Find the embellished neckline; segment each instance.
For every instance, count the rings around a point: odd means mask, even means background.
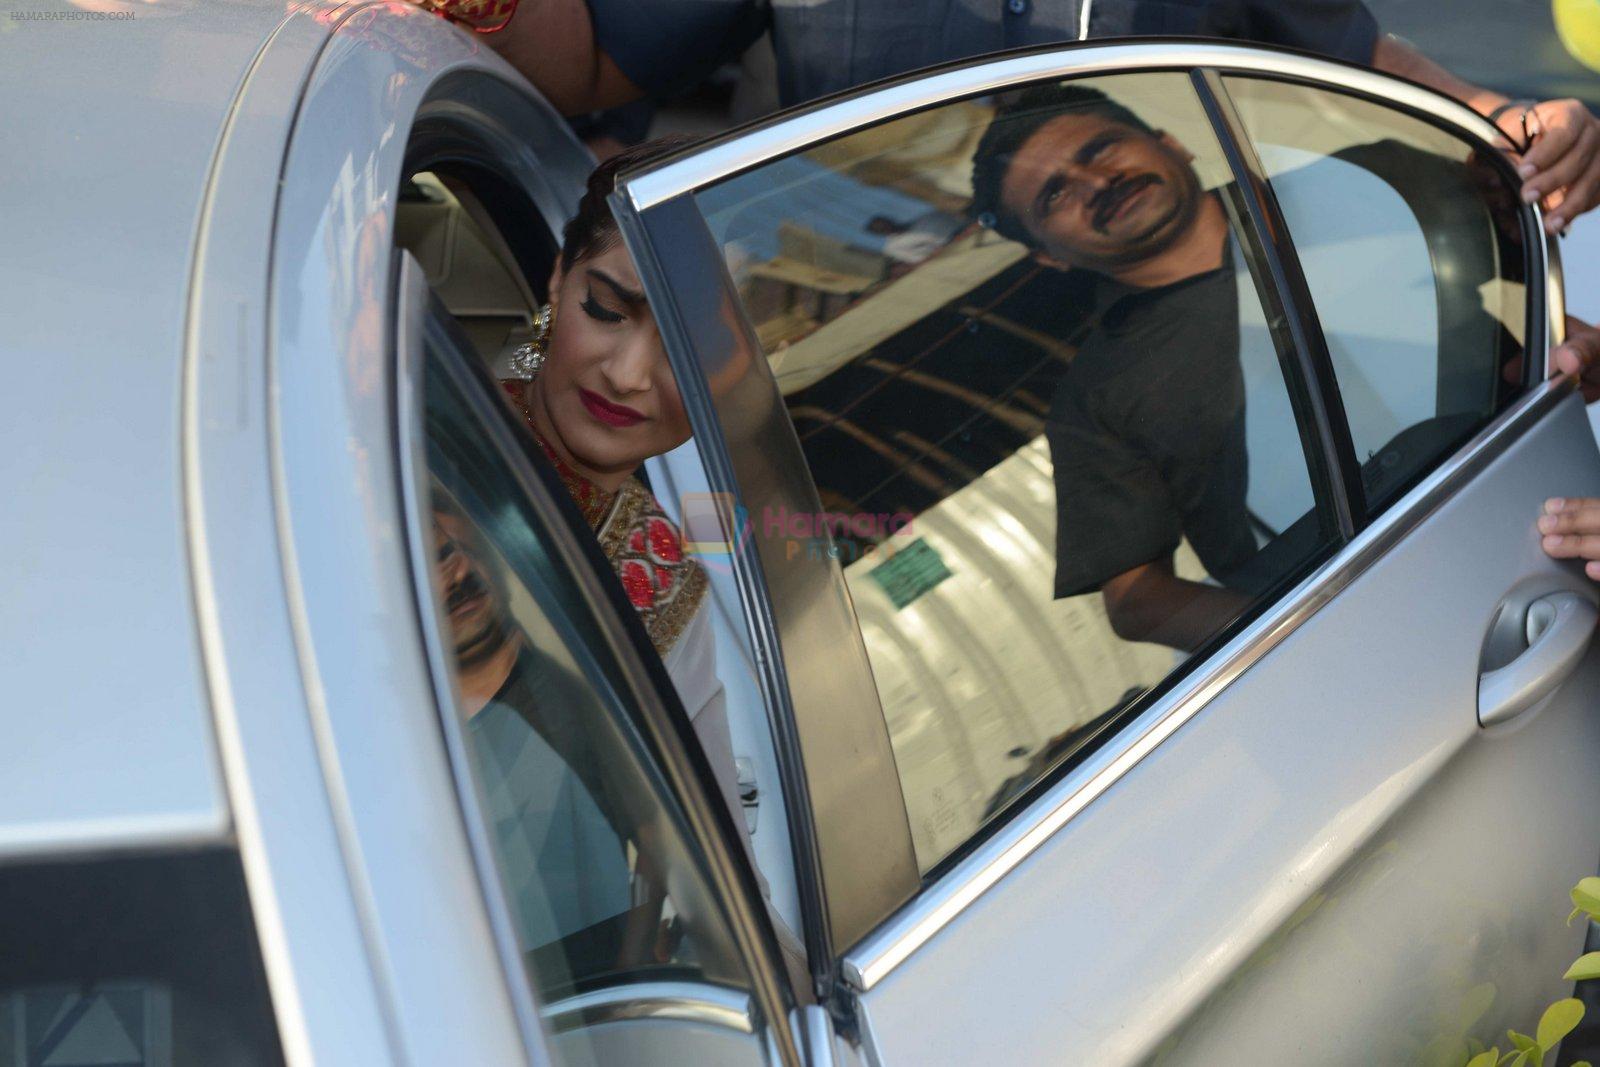
[[[501,381],[502,386],[512,400],[528,429],[556,471],[568,493],[593,531],[598,531],[617,496],[617,492],[605,489],[578,472],[560,458],[553,448],[537,429],[525,396],[527,380],[513,379]]]

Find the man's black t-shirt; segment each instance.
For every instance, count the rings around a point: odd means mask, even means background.
[[[1095,292],[1099,321],[1082,345],[1053,397],[1046,432],[1052,458],[1057,499],[1055,596],[1066,597],[1097,590],[1108,580],[1132,568],[1169,556],[1186,536],[1209,573],[1223,583],[1256,553],[1246,505],[1248,466],[1245,438],[1245,391],[1240,359],[1237,278],[1229,254],[1220,268],[1165,287],[1141,290],[1102,278]]]

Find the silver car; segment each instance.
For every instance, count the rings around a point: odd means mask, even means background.
[[[611,202],[664,340],[695,436],[646,466],[651,490],[700,557],[740,802],[730,808],[676,689],[589,530],[495,386],[528,336],[591,160],[556,113],[482,41],[404,2],[32,2],[0,17],[5,250],[4,611],[0,661],[0,1062],[38,1064],[496,1064],[1447,1063],[1508,1026],[1529,1029],[1585,937],[1562,923],[1567,887],[1595,869],[1600,830],[1595,587],[1540,552],[1533,519],[1547,496],[1600,495],[1600,458],[1573,383],[1543,373],[1563,316],[1557,257],[1476,115],[1417,86],[1297,54],[1182,39],[1086,43],[957,63],[790,112],[626,174]],[[1071,160],[1162,144],[1165,174],[1086,205],[1090,226],[1111,227],[1162,182],[1220,220],[1204,278],[1217,314],[1164,321],[1220,369],[1122,376],[1126,315],[1091,269],[1037,254],[972,207],[974,152],[1019,92],[1059,85],[1116,103],[1123,131]],[[491,558],[505,605],[547,669],[540,711],[560,731],[508,799],[494,742],[461,707],[435,528],[444,498]],[[1224,410],[1231,467],[1186,483],[1202,495],[1226,482],[1249,526],[1229,568],[1193,504],[1145,493],[1178,519],[1102,521],[1146,469],[1118,452],[1149,431],[1191,475],[1201,443],[1173,430]],[[1132,620],[1106,577],[1135,556],[1231,608],[1182,642]],[[1060,434],[1070,388],[1101,379],[1122,426],[1075,452]],[[573,811],[590,802],[617,833],[608,850],[586,852]]]

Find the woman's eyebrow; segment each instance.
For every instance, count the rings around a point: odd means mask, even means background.
[[[618,299],[628,303],[637,304],[645,303],[645,296],[642,292],[630,289],[626,287],[604,272],[594,268],[587,268],[587,274],[609,286],[615,293]]]

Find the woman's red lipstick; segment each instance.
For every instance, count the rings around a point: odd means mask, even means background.
[[[634,425],[644,420],[646,416],[631,408],[610,402],[596,393],[580,388],[579,393],[581,401],[590,414],[600,421],[612,426],[623,427]]]

